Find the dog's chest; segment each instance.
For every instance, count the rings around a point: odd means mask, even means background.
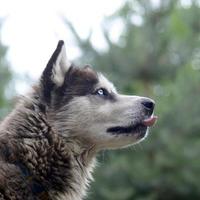
[[[66,191],[61,193],[53,192],[52,192],[50,196],[53,196],[53,199],[58,200],[81,200],[86,196],[87,190],[88,187],[91,180],[93,180],[92,176],[92,172],[95,165],[95,159],[93,159],[87,167],[80,166],[80,165],[75,162],[74,165],[74,167],[72,171],[72,175],[73,175],[70,181],[70,187],[67,183],[65,190]]]

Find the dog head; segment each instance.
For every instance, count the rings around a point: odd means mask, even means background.
[[[69,62],[66,56],[64,41],[59,41],[57,48],[50,59],[43,73],[40,81],[41,91],[41,99],[48,107],[47,111],[49,115],[49,119],[53,127],[64,137],[70,137],[79,138],[79,140],[89,144],[95,145],[97,149],[118,148],[139,142],[147,136],[148,131],[148,127],[153,125],[156,120],[156,116],[153,116],[154,104],[153,100],[144,97],[134,96],[128,96],[119,94],[111,82],[109,81],[100,73],[95,72],[90,66],[85,66],[82,68],[75,66]]]

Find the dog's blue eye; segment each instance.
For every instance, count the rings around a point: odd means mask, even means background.
[[[98,95],[104,95],[104,93],[103,89],[99,89],[97,92]]]
[[[96,90],[95,94],[101,96],[106,96],[108,94],[107,90],[106,90],[102,88],[101,88],[97,90]]]

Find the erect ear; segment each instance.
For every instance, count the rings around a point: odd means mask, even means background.
[[[58,87],[62,86],[62,85],[64,81],[65,75],[69,68],[70,68],[71,64],[68,60],[66,55],[65,44],[64,46],[64,41],[60,40],[58,43],[57,47],[54,52],[49,61],[46,67],[43,72],[41,79],[41,83],[43,88],[44,96],[47,98],[49,98],[52,90],[55,86]]]

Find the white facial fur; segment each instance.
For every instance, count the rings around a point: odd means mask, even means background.
[[[63,134],[67,137],[71,136],[75,137],[77,136],[95,145],[97,149],[116,148],[123,147],[132,144],[136,143],[143,138],[138,138],[138,134],[126,134],[114,135],[107,132],[108,128],[116,126],[128,126],[137,122],[144,119],[145,115],[143,112],[141,102],[145,97],[131,96],[121,95],[117,93],[115,88],[102,74],[98,74],[99,81],[95,88],[106,88],[110,93],[114,93],[116,97],[116,101],[112,101],[101,99],[100,97],[90,96],[85,96],[75,97],[65,106],[57,113],[57,119],[55,124],[56,128],[59,132]]]
[[[96,85],[96,88],[106,88],[108,92],[112,93],[111,92],[116,94],[117,92],[117,91],[114,85],[112,85],[114,84],[110,82],[103,74],[99,73],[98,74],[99,83]]]

